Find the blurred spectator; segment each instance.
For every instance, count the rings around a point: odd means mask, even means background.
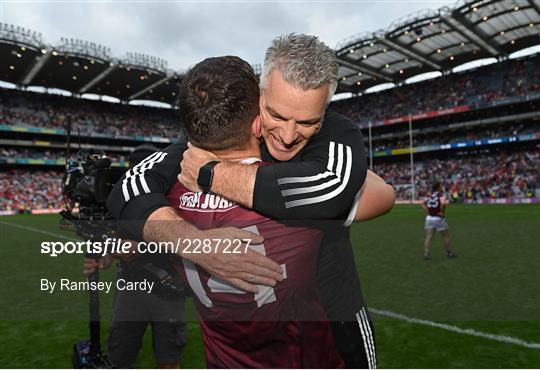
[[[61,194],[61,189],[62,173],[53,171],[35,171],[21,170],[17,169],[4,172],[0,172],[0,192],[2,196],[0,203],[0,210],[6,211],[29,212],[34,209],[60,208],[63,204]]]

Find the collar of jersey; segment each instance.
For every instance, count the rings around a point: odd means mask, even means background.
[[[249,157],[251,158],[242,159],[244,160],[240,161],[241,164],[245,164],[247,165],[252,164],[256,162],[261,162],[261,159],[256,157]]]

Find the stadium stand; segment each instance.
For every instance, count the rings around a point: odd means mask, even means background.
[[[441,182],[452,202],[481,202],[486,199],[525,198],[532,199],[539,184],[540,162],[540,146],[537,146],[534,151],[527,151],[519,152],[505,151],[498,153],[477,153],[441,159],[433,158],[415,163],[414,180],[416,196],[421,198],[426,196],[434,182]],[[410,199],[411,195],[410,176],[410,164],[405,162],[396,162],[392,163],[380,163],[375,166],[375,171],[388,182],[394,185],[399,199]]]
[[[425,195],[432,182],[441,180],[452,202],[540,202],[540,55],[536,54],[515,58],[510,56],[517,51],[540,44],[540,9],[532,1],[458,1],[455,6],[421,12],[396,20],[387,29],[353,36],[337,44],[336,52],[340,66],[338,92],[351,92],[354,97],[332,102],[331,108],[348,116],[362,128],[371,168],[396,187],[400,201],[414,201]],[[16,85],[16,89],[0,88],[0,176],[3,196],[0,202],[0,213],[26,212],[32,209],[55,209],[59,207],[61,172],[64,167],[67,123],[71,122],[73,149],[102,149],[113,161],[113,165],[127,167],[126,159],[131,149],[145,142],[163,147],[182,138],[183,133],[177,109],[177,90],[183,74],[168,68],[165,60],[132,52],[121,58],[112,57],[109,48],[87,41],[64,39],[54,45],[46,43],[38,32],[0,23],[0,80]],[[458,72],[451,72],[458,65],[490,57],[495,63]],[[28,86],[63,89],[73,96],[27,91]],[[126,104],[136,99],[170,104],[171,109]],[[406,83],[407,79],[427,72],[437,72],[442,76],[415,83]],[[117,98],[121,103],[84,99],[86,93]],[[382,84],[392,84],[392,89],[366,94],[367,89]]]
[[[65,153],[61,151],[42,150],[33,148],[27,148],[23,149],[19,148],[9,148],[5,147],[5,148],[0,149],[0,161],[10,159],[34,159],[49,160],[60,161],[65,164]],[[111,160],[111,161],[120,163],[127,162],[127,157],[121,154],[108,153],[107,155]],[[72,154],[72,158],[74,157]]]
[[[17,91],[0,90],[0,103],[2,108],[0,112],[0,119],[3,124],[24,127],[64,128],[66,124],[65,120],[67,116],[71,115],[73,124],[72,128],[73,132],[105,134],[112,137],[121,136],[132,136],[137,135],[173,137],[178,135],[178,121],[175,110],[132,106],[80,99],[68,97]]]
[[[448,144],[472,140],[478,140],[484,138],[491,138],[515,136],[540,132],[540,122],[534,122],[526,126],[525,123],[505,125],[493,125],[496,127],[477,127],[458,130],[444,131],[440,131],[433,135],[433,133],[420,131],[417,135],[413,136],[413,147],[419,147],[443,143]],[[408,136],[406,137],[390,139],[385,139],[380,137],[374,139],[373,151],[383,151],[388,148],[397,149],[409,147],[409,140]]]
[[[57,171],[36,171],[30,170],[13,169],[0,172],[0,187],[2,196],[1,211],[24,213],[29,213],[33,210],[40,209],[57,209],[62,206],[61,185],[62,173]]]
[[[460,106],[474,107],[511,97],[520,97],[534,93],[540,93],[540,56],[518,60],[512,60],[487,66],[474,71],[468,71],[414,84],[404,85],[391,90],[378,93],[369,94],[356,98],[335,102],[332,107],[337,111],[347,115],[352,119],[359,122],[378,121],[385,119],[416,113],[437,111]]]

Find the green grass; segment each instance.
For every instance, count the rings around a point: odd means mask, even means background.
[[[370,307],[496,335],[509,336],[540,344],[540,207],[528,205],[510,206],[451,206],[448,211],[452,242],[459,256],[456,260],[446,260],[440,238],[436,237],[432,250],[433,261],[422,260],[423,214],[420,206],[398,206],[383,218],[354,226],[351,232],[358,268],[363,284],[364,295]],[[1,292],[0,347],[0,366],[13,368],[30,367],[41,368],[70,367],[71,348],[74,342],[87,337],[87,296],[83,293],[44,294],[39,288],[39,278],[79,277],[82,269],[80,255],[64,255],[53,258],[39,254],[39,242],[60,239],[0,223]],[[389,368],[540,368],[540,350],[534,349],[374,315],[379,367]],[[193,303],[188,303],[188,345],[184,353],[183,368],[204,368],[202,340],[194,314]],[[72,233],[58,230],[58,216],[13,216],[0,218],[0,222],[9,222],[71,237]],[[154,367],[150,335],[146,335],[138,367]],[[103,339],[106,335],[112,300],[110,295],[102,295]],[[111,268],[101,278],[109,281],[115,277]]]

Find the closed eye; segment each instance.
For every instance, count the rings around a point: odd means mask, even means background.
[[[271,112],[271,115],[273,119],[283,121],[284,119],[284,118],[278,115],[272,114]]]
[[[267,106],[266,109],[266,110],[270,115],[273,119],[281,121],[287,121],[287,119],[282,116],[273,109]]]
[[[319,119],[313,119],[315,120],[303,121],[297,121],[298,124],[305,126],[311,126],[319,124],[321,120]]]

